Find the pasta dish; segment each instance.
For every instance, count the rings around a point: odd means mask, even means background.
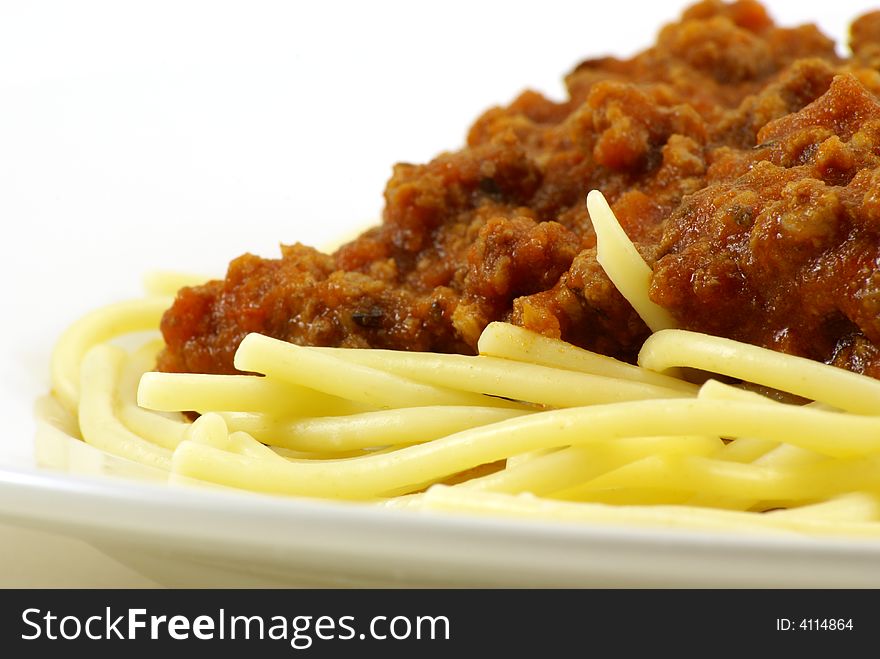
[[[81,439],[101,450],[188,478],[272,494],[348,500],[404,509],[479,513],[567,521],[864,536],[880,534],[880,19],[876,12],[855,20],[847,59],[813,26],[778,28],[757,2],[700,2],[661,30],[655,45],[629,60],[603,58],[584,61],[565,79],[570,97],[560,103],[526,91],[507,107],[490,109],[471,128],[466,146],[423,165],[398,164],[387,186],[383,222],[329,254],[298,244],[284,246],[280,260],[244,255],[231,262],[225,278],[207,282],[169,274],[151,277],[145,297],[94,311],[69,327],[56,346],[52,362],[53,395],[76,421]],[[118,337],[154,333],[136,349],[123,348]]]

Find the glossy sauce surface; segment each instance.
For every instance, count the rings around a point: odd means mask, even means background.
[[[628,61],[606,58],[585,61],[566,77],[569,99],[559,104],[528,90],[506,107],[489,109],[472,126],[466,146],[423,165],[397,164],[386,188],[383,222],[330,255],[296,244],[283,248],[280,260],[245,255],[231,262],[226,279],[182,290],[161,324],[167,346],[158,367],[171,371],[233,373],[232,355],[246,333],[259,332],[300,344],[474,353],[479,334],[490,321],[505,320],[613,356],[631,360],[649,331],[596,263],[595,237],[583,199],[591,188],[603,191],[631,239],[654,270],[651,298],[673,312],[681,327],[718,334],[880,376],[880,39],[880,14],[869,14],[853,24],[851,58],[839,58],[832,42],[812,26],[780,29],[757,2],[709,2],[693,5],[678,22],[662,27],[654,46]]]

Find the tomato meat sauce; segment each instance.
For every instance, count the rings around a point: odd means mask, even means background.
[[[650,297],[672,313],[681,327],[728,337],[880,377],[880,12],[857,19],[852,27],[849,57],[838,56],[834,43],[813,26],[778,28],[758,3],[706,1],[687,9],[679,21],[662,28],[654,46],[627,61],[608,57],[583,61],[566,78],[569,99],[559,103],[527,90],[507,106],[489,109],[472,126],[465,147],[421,165],[397,164],[387,185],[382,223],[329,255],[300,244],[283,246],[280,260],[244,255],[231,262],[225,279],[181,290],[160,324],[166,344],[157,364],[164,371],[234,373],[233,354],[246,333],[257,332],[302,345],[472,353],[486,324],[500,319],[618,358],[632,360],[650,331],[597,265],[595,236],[584,201],[589,189],[602,190],[630,238],[653,270]]]

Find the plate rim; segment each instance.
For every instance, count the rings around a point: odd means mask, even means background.
[[[83,476],[44,469],[0,466],[0,520],[26,519],[50,522],[56,521],[85,528],[104,529],[121,520],[97,516],[71,515],[70,505],[53,509],[43,505],[33,505],[33,500],[57,500],[68,504],[79,498],[90,504],[101,502],[137,510],[147,507],[182,515],[193,514],[258,516],[261,522],[298,520],[403,527],[414,532],[436,529],[442,532],[464,532],[479,535],[491,533],[528,538],[546,537],[566,542],[614,540],[644,543],[661,542],[665,545],[712,546],[735,547],[742,550],[776,548],[802,552],[828,551],[875,554],[880,560],[880,538],[816,536],[794,532],[784,534],[644,526],[591,522],[509,518],[499,516],[389,508],[356,502],[281,496],[242,491],[135,482],[111,476]],[[178,530],[174,526],[154,529],[159,532],[172,533]],[[133,526],[145,526],[143,520]]]

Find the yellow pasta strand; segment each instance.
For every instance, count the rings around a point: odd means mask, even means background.
[[[183,440],[190,425],[181,414],[165,416],[161,413],[145,409],[137,405],[137,391],[142,375],[153,368],[161,342],[153,341],[143,346],[125,360],[120,380],[117,412],[119,418],[127,428],[137,435],[155,444],[172,450]]]
[[[86,352],[92,347],[127,333],[156,329],[164,312],[171,304],[171,299],[162,297],[153,297],[144,299],[121,302],[98,309],[86,315],[68,327],[57,342],[51,358],[51,373],[53,393],[69,411],[75,412],[79,401],[80,375],[80,365]]]
[[[470,480],[455,486],[467,489],[513,493],[528,492],[537,495],[556,497],[567,489],[647,455],[675,453],[706,455],[717,449],[721,442],[716,438],[678,436],[672,437],[634,437],[598,442],[592,445],[572,447],[547,453],[492,474]]]
[[[455,388],[476,393],[481,393],[553,407],[571,407],[634,400],[685,397],[693,394],[684,391],[631,380],[623,380],[485,356],[470,356],[400,351],[337,349],[312,349],[346,364],[384,370],[397,375],[444,388]]]
[[[214,413],[209,413],[201,416],[193,423],[188,432],[187,440],[195,443],[213,447],[224,451],[254,458],[280,461],[285,462],[285,458],[279,455],[244,432],[234,432],[230,433],[222,417]]]
[[[553,447],[555,448],[549,448],[539,449],[521,454],[508,457],[505,462],[505,470],[510,470],[520,466],[527,462],[557,451],[560,449]]]
[[[697,456],[652,456],[598,477],[582,487],[584,491],[629,487],[652,487],[676,489],[759,501],[766,500],[793,502],[804,502],[859,490],[870,491],[877,490],[880,485],[880,461],[874,458],[842,460],[828,460],[815,464],[797,467],[781,467],[714,460]]]
[[[249,334],[242,342],[235,356],[235,365],[239,370],[263,373],[289,383],[305,386],[330,394],[383,409],[395,407],[414,407],[430,405],[495,405],[509,407],[510,403],[489,397],[450,388],[430,386],[395,374],[389,369],[382,370],[340,359],[334,355],[317,349],[298,346],[257,334]]]
[[[880,381],[818,362],[718,337],[682,330],[667,330],[653,335],[644,343],[639,355],[639,366],[660,372],[672,367],[690,367],[724,375],[763,385],[859,414],[880,415]]]
[[[219,375],[148,372],[142,376],[138,390],[138,404],[148,409],[163,411],[195,411],[199,412],[220,411],[261,412],[280,416],[346,414],[361,412],[365,407],[359,404],[275,379],[245,375]]]
[[[736,439],[719,451],[714,457],[724,460],[768,466],[792,466],[812,463],[825,459],[822,455],[810,450],[788,444],[746,437]],[[698,397],[703,400],[718,400],[762,403],[768,405],[780,405],[781,403],[759,394],[721,383],[715,380],[708,380],[700,389]],[[746,510],[759,505],[760,501],[753,498],[718,496],[704,491],[687,500],[690,505],[711,506],[722,508]]]
[[[147,441],[128,430],[115,416],[114,402],[125,354],[121,348],[108,345],[99,345],[90,349],[82,360],[81,369],[81,398],[78,411],[80,428],[84,440],[91,445],[115,455],[167,470],[170,466],[171,452]]]
[[[429,406],[375,411],[343,416],[314,417],[280,421],[266,415],[250,414],[236,414],[225,416],[230,429],[245,431],[267,444],[302,451],[348,451],[390,445],[406,445],[426,442],[470,428],[497,422],[527,413],[523,410],[489,407],[463,406]]]
[[[653,332],[677,326],[675,320],[667,310],[650,300],[648,295],[652,272],[625,233],[601,192],[593,190],[587,195],[587,204],[597,241],[597,260],[615,286]]]
[[[819,503],[798,507],[772,511],[768,514],[773,516],[777,520],[789,520],[822,521],[833,523],[846,522],[875,522],[880,521],[880,499],[875,495],[859,492],[842,495]]]
[[[479,354],[560,369],[571,370],[606,377],[635,381],[689,393],[696,393],[697,386],[688,382],[629,364],[625,362],[580,348],[563,341],[546,337],[542,335],[508,323],[492,322],[483,330],[478,342]]]
[[[526,495],[512,495],[500,493],[476,493],[436,484],[424,494],[401,503],[403,508],[460,514],[465,513],[530,519],[543,522],[598,523],[605,525],[635,527],[644,526],[668,529],[696,529],[743,533],[808,533],[820,535],[836,535],[842,533],[856,537],[877,538],[880,534],[880,524],[868,522],[831,521],[819,518],[788,518],[770,513],[760,514],[744,512],[716,510],[686,506],[627,506],[563,502]]]
[[[782,405],[775,406],[686,399],[643,401],[550,411],[528,415],[455,434],[426,444],[404,448],[387,455],[371,456],[333,465],[280,465],[277,471],[257,473],[252,464],[210,454],[196,454],[190,447],[181,453],[182,443],[175,454],[175,468],[186,475],[262,491],[344,498],[364,498],[409,492],[452,474],[538,448],[589,443],[618,437],[673,434],[679,430],[682,418],[689,418],[689,429],[707,436],[753,434],[776,440],[793,434],[792,443],[838,457],[857,456],[880,449],[880,420],[863,417],[844,418],[839,414]],[[720,464],[736,467],[738,463],[716,461]]]

